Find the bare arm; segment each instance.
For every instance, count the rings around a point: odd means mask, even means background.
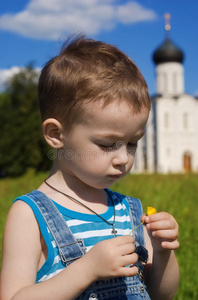
[[[177,261],[175,255],[174,250],[179,247],[178,239],[178,226],[174,218],[170,215],[163,212],[149,216],[148,220],[146,217],[143,218],[147,224],[145,230],[146,243],[150,258],[148,264],[148,268],[151,270],[147,270],[146,282],[149,292],[151,299],[170,300],[175,296],[178,287],[179,279],[179,270]]]
[[[136,262],[138,258],[135,252],[134,239],[130,236],[118,237],[107,241],[103,241],[94,246],[88,253],[78,260],[74,262],[57,275],[50,279],[44,282],[36,284],[36,276],[42,251],[41,244],[41,236],[38,224],[31,209],[23,201],[17,201],[12,207],[8,216],[5,228],[3,248],[3,256],[0,283],[0,300],[42,300],[46,299],[69,300],[74,299],[90,286],[91,283],[97,280],[121,276],[132,276],[136,275],[138,271],[136,267],[126,268],[125,266]]]

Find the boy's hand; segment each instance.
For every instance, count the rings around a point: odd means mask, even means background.
[[[108,240],[102,241],[97,244],[85,255],[81,259],[85,262],[86,269],[91,277],[91,281],[93,281],[110,278],[124,276],[133,276],[138,273],[138,269],[136,266],[126,267],[127,266],[135,264],[138,260],[138,256],[135,252],[134,237],[130,236],[122,236],[118,237]]]
[[[173,216],[165,212],[160,212],[155,214],[147,216],[142,216],[142,221],[145,223],[153,246],[153,250],[161,252],[165,249],[174,250],[178,248],[179,248],[179,243],[177,239],[178,237],[178,231],[179,227],[176,221],[173,217]]]

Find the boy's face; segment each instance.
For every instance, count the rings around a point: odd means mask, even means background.
[[[141,112],[134,114],[128,104],[123,101],[119,103],[115,101],[104,108],[100,105],[96,104],[88,104],[83,122],[74,125],[69,133],[63,133],[64,148],[61,157],[60,164],[63,174],[70,176],[74,180],[76,180],[76,184],[82,184],[90,187],[99,188],[106,188],[110,186],[117,180],[125,176],[130,170],[133,164],[138,141],[144,134],[145,127],[149,113],[148,109],[143,108]]]

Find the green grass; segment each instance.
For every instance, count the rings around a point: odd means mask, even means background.
[[[178,221],[180,228],[180,238],[179,236],[180,247],[176,252],[180,268],[180,283],[178,293],[174,300],[179,300],[198,299],[198,274],[197,270],[198,260],[198,224],[196,221],[197,216],[198,175],[194,174],[178,175],[129,175],[115,184],[112,189],[125,194],[140,198],[145,212],[147,206],[154,206],[159,211],[163,210],[172,214]],[[42,180],[47,177],[46,173],[35,174],[32,170],[25,175],[19,178],[5,179],[0,179],[0,238],[2,238],[3,230],[4,225],[8,211],[15,197],[24,193],[26,193],[38,187]],[[1,255],[1,249],[0,247],[0,257]]]

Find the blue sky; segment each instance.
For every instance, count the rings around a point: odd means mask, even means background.
[[[190,94],[194,95],[198,95],[198,1],[196,0],[120,0],[46,0],[0,0],[0,87],[6,78],[20,67],[26,66],[28,63],[33,62],[35,67],[41,68],[47,60],[58,53],[64,40],[72,33],[77,32],[84,32],[88,37],[100,40],[116,45],[127,54],[131,57],[141,70],[148,84],[151,95],[155,93],[155,67],[152,61],[152,57],[153,51],[165,40],[164,19],[164,13],[171,13],[171,29],[170,36],[173,42],[183,50],[185,54],[184,66],[185,70],[185,91]]]

